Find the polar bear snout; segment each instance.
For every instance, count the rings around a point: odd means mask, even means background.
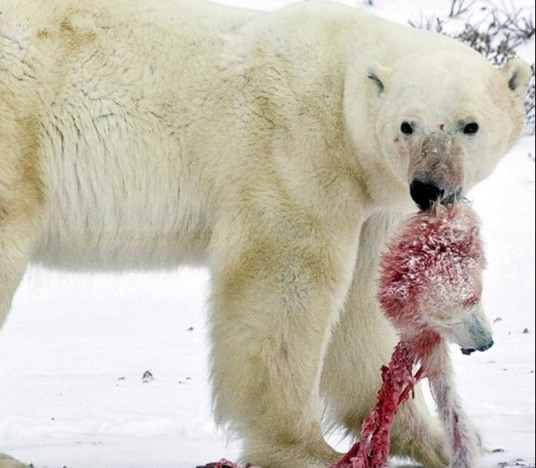
[[[476,304],[465,311],[465,315],[461,320],[454,323],[446,324],[444,334],[448,340],[458,344],[461,348],[463,354],[468,355],[476,351],[482,352],[491,348],[494,343],[490,324],[485,315],[480,304]]]
[[[410,194],[413,201],[418,205],[421,210],[425,211],[429,209],[434,202],[440,202],[443,198],[445,192],[432,181],[423,181],[415,178],[410,185]]]
[[[418,205],[421,210],[425,211],[431,208],[434,203],[438,202],[444,205],[455,202],[457,200],[462,196],[462,188],[459,187],[448,193],[445,193],[445,188],[440,187],[433,181],[422,180],[415,178],[410,185],[410,194],[413,201]]]
[[[410,183],[409,191],[411,198],[419,207],[423,211],[429,210],[433,204],[438,202],[444,205],[446,205],[460,199],[462,195],[462,188],[458,187],[447,193],[445,193],[445,188],[440,187],[433,181],[421,180],[417,178]]]
[[[482,345],[478,347],[474,348],[461,348],[461,352],[465,355],[469,355],[476,351],[482,352],[486,351],[491,348],[494,344],[493,338],[489,340],[489,341]]]
[[[436,202],[443,204],[451,203],[460,198],[463,192],[463,181],[464,177],[463,164],[463,150],[451,137],[433,134],[424,139],[411,153],[408,178],[410,185],[410,196],[423,212],[427,210]]]

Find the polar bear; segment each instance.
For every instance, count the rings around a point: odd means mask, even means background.
[[[500,69],[492,67],[474,51],[446,37],[394,24],[359,10],[332,3],[304,2],[270,13],[227,7],[198,0],[0,0],[0,322],[4,322],[14,293],[29,261],[66,269],[131,269],[172,268],[187,262],[204,262],[211,270],[212,301],[209,314],[213,395],[217,420],[243,440],[243,459],[265,468],[325,468],[340,457],[323,439],[322,414],[354,435],[375,401],[380,365],[387,361],[397,336],[380,312],[375,295],[378,253],[402,214],[459,197],[490,173],[519,137],[524,123],[523,101],[530,74],[527,64],[516,58]],[[443,436],[418,396],[398,416],[392,438],[392,453],[410,456],[427,467],[446,466],[448,457]]]

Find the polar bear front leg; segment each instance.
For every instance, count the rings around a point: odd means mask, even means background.
[[[2,87],[3,92],[0,97],[0,114],[2,118],[0,125],[0,330],[5,322],[11,307],[13,297],[26,269],[38,229],[38,221],[44,201],[44,195],[39,173],[37,129],[39,125],[34,119],[38,112],[27,110],[32,117],[25,117],[23,111],[26,106],[5,91],[10,87]],[[23,465],[7,455],[0,454],[0,468],[23,468]],[[20,95],[26,97],[26,93],[21,92]],[[6,359],[6,356],[0,356],[0,359]]]
[[[23,217],[16,216],[2,211],[0,205],[0,329],[3,325],[9,312],[14,294],[22,278],[27,264],[30,251],[31,241],[30,233],[34,230],[31,221]]]
[[[32,220],[25,210],[19,211],[20,207],[15,203],[10,203],[7,209],[2,210],[0,203],[0,330],[9,312],[14,294],[22,278],[28,259],[31,243],[31,235],[34,226]],[[27,466],[6,455],[0,453],[0,468],[24,468]],[[7,356],[0,356],[3,360]]]
[[[233,228],[214,236],[212,251],[213,298],[210,321],[212,345],[212,370],[213,394],[217,418],[240,436],[243,441],[243,461],[265,468],[327,468],[341,456],[324,441],[320,423],[321,415],[319,384],[322,364],[336,310],[331,282],[337,274],[325,248],[302,236],[271,235],[249,226],[244,232],[236,222]]]
[[[358,438],[363,421],[375,405],[377,392],[381,385],[380,367],[388,363],[394,346],[398,339],[393,328],[383,315],[376,297],[379,253],[393,228],[398,224],[398,216],[386,212],[374,215],[366,221],[362,228],[358,256],[353,280],[347,299],[345,309],[338,324],[335,328],[326,357],[321,385],[322,393],[329,407],[328,413],[333,426],[343,426],[353,438]],[[395,418],[391,441],[391,453],[411,457],[427,468],[437,468],[448,466],[446,440],[440,425],[430,415],[418,387],[416,397],[402,405]]]

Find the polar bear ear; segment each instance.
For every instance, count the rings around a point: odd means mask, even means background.
[[[525,99],[532,74],[531,69],[527,62],[519,58],[514,58],[509,60],[505,66],[501,68],[501,72],[506,76],[509,89],[513,91],[518,98]]]
[[[390,77],[392,73],[391,69],[378,64],[376,64],[368,70],[367,78],[375,85],[376,89],[378,95],[382,94],[388,84]]]

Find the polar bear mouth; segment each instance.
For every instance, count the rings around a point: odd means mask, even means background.
[[[422,211],[429,210],[434,204],[439,202],[444,205],[453,203],[461,198],[463,191],[461,187],[458,187],[452,191],[446,193],[445,189],[438,186],[435,182],[427,180],[422,180],[415,178],[410,185],[410,196]]]
[[[440,199],[441,204],[445,205],[453,203],[463,198],[463,188],[459,187],[452,192],[444,196]]]
[[[462,354],[467,355],[471,355],[472,353],[477,351],[482,352],[486,351],[491,348],[494,344],[493,340],[492,340],[487,343],[477,348],[463,348],[462,346],[461,350]]]

